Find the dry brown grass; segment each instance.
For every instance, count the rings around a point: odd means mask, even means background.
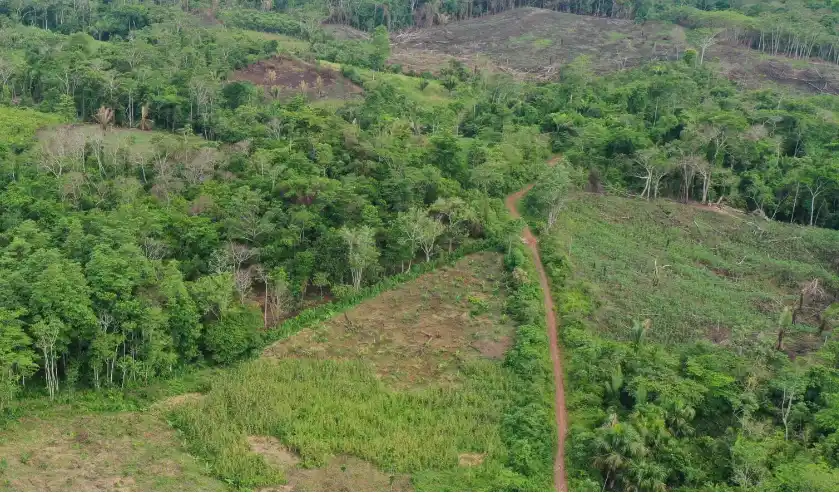
[[[355,359],[360,358],[372,363],[377,373],[385,382],[398,387],[420,386],[431,382],[456,383],[459,379],[459,364],[466,359],[483,358],[501,359],[510,344],[514,328],[503,314],[504,290],[500,255],[492,253],[479,253],[465,258],[452,266],[439,269],[360,305],[316,327],[305,330],[268,348],[264,355],[273,358],[286,358]]]
[[[119,413],[69,417],[51,415],[48,419],[28,418],[15,423],[0,433],[0,489],[16,491],[132,491],[227,490],[224,484],[206,475],[196,461],[183,450],[174,432],[157,414]]]

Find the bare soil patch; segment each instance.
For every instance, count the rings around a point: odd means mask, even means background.
[[[434,70],[452,58],[472,64],[479,63],[482,54],[500,67],[533,75],[548,76],[556,75],[561,66],[583,55],[589,55],[596,71],[605,72],[636,65],[654,59],[672,59],[682,52],[681,27],[668,24],[650,23],[639,25],[632,21],[584,16],[534,8],[521,8],[494,15],[481,17],[393,35],[394,53],[392,61],[411,69],[418,59],[434,62],[426,70]]]
[[[321,27],[335,38],[341,40],[370,40],[370,35],[364,31],[342,24],[322,24]]]
[[[199,401],[203,398],[203,394],[199,393],[186,393],[184,394],[170,397],[160,401],[151,406],[152,409],[167,410],[176,407],[195,403]]]
[[[482,356],[493,359],[503,359],[506,352],[512,344],[512,339],[506,336],[502,336],[496,340],[485,339],[477,340],[472,343],[472,347],[480,352]]]
[[[409,476],[402,474],[390,474],[382,471],[370,463],[349,455],[340,455],[332,458],[325,467],[314,469],[296,469],[288,474],[289,483],[284,488],[291,491],[322,492],[385,492],[389,491],[398,492],[413,491]]]
[[[360,94],[364,91],[336,70],[326,66],[309,64],[302,61],[285,57],[277,56],[270,59],[257,62],[235,72],[231,75],[230,80],[237,81],[245,81],[264,87],[267,92],[277,97],[290,96],[301,93],[306,93],[309,97],[318,98],[348,98]]]
[[[370,362],[383,380],[398,387],[420,386],[432,382],[455,383],[460,379],[459,370],[464,360],[480,358],[500,358],[509,346],[515,328],[503,314],[505,291],[500,254],[480,253],[463,258],[453,266],[444,267],[364,303],[318,326],[303,331],[268,348],[263,355],[272,358],[362,359]]]
[[[458,462],[459,466],[468,467],[473,467],[481,465],[486,457],[486,453],[461,453],[458,458]]]
[[[263,456],[267,463],[281,470],[286,471],[300,462],[300,459],[277,439],[270,436],[249,436],[247,440],[252,451]]]

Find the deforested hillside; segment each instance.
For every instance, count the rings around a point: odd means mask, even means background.
[[[602,74],[658,61],[680,59],[688,49],[699,53],[698,63],[707,63],[718,72],[744,87],[753,88],[777,84],[803,92],[839,94],[839,66],[819,60],[786,57],[782,52],[769,52],[752,49],[737,38],[728,37],[720,30],[696,29],[664,21],[637,22],[629,19],[598,17],[534,8],[521,8],[432,27],[408,30],[393,35],[394,49],[391,61],[418,73],[427,70],[438,71],[453,59],[474,67],[512,73],[518,77],[557,80],[565,66],[579,57],[586,57],[595,71]]]

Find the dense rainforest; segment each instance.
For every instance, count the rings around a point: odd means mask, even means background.
[[[838,99],[825,95],[807,96],[774,89],[744,90],[716,75],[697,47],[678,61],[654,63],[604,76],[595,75],[584,57],[563,68],[557,81],[537,84],[452,63],[437,73],[403,75],[389,63],[389,31],[500,11],[525,4],[472,2],[224,3],[35,2],[2,0],[0,4],[0,286],[0,407],[11,415],[17,398],[32,394],[68,401],[70,390],[130,388],[199,365],[229,364],[251,355],[265,343],[265,329],[323,299],[340,299],[462,246],[488,239],[502,246],[517,241],[519,225],[498,217],[502,197],[538,179],[530,210],[547,232],[562,213],[569,188],[653,200],[726,204],[778,222],[839,230]],[[585,332],[577,320],[565,342],[592,357],[591,368],[573,368],[591,411],[572,434],[572,487],[591,489],[835,489],[839,462],[839,375],[835,342],[827,337],[819,354],[792,367],[787,356],[769,345],[746,355],[767,362],[757,379],[729,349],[669,347],[615,341]],[[830,4],[732,5],[725,2],[678,6],[663,2],[537,3],[531,5],[593,15],[665,19],[709,29],[757,48],[791,56],[833,58],[834,15]],[[263,60],[297,57],[364,90],[361,96],[330,102],[319,84],[274,90],[230,75]],[[371,30],[370,37],[339,41],[321,28],[322,19]],[[765,27],[764,16],[784,21],[764,36],[721,21],[720,15]],[[561,289],[565,258],[552,252],[554,288]],[[673,389],[638,388],[642,376],[650,382],[673,380]],[[781,469],[769,459],[781,451],[796,462]],[[834,327],[835,308],[821,314],[825,331]],[[544,163],[554,153],[565,158],[548,172]],[[828,293],[836,293],[835,276],[821,280]],[[626,379],[613,368],[623,361]],[[793,325],[782,312],[779,325]]]

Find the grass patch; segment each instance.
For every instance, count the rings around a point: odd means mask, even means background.
[[[100,126],[93,124],[74,124],[68,125],[52,126],[41,128],[35,136],[41,141],[46,141],[56,136],[60,139],[83,139],[88,142],[95,138],[101,138],[103,145],[110,147],[130,148],[136,152],[147,153],[154,149],[156,139],[183,139],[183,136],[176,136],[166,131],[144,131],[132,128],[112,127],[103,133]],[[199,134],[186,137],[191,144],[196,145],[207,142],[202,139]]]
[[[58,124],[62,121],[60,116],[53,114],[48,114],[25,108],[13,108],[0,106],[0,158],[4,152],[21,153],[31,146],[37,131],[46,126]]]
[[[453,101],[448,90],[437,80],[429,80],[427,85],[423,90],[420,86],[421,79],[407,75],[374,71],[368,69],[353,67],[366,87],[373,87],[383,81],[393,86],[410,100],[421,105],[447,105]],[[340,71],[340,64],[324,61],[320,61],[321,66],[330,67]]]
[[[175,433],[157,413],[109,413],[93,415],[79,415],[63,406],[47,419],[27,418],[7,424],[0,434],[0,486],[3,490],[67,491],[115,491],[128,490],[151,491],[203,491],[224,490],[225,484],[208,475],[203,466],[183,450]]]
[[[270,357],[241,365],[218,378],[203,399],[173,411],[172,421],[184,434],[193,452],[207,460],[215,475],[240,489],[282,485],[298,487],[299,478],[312,478],[314,470],[329,471],[337,461],[358,461],[398,483],[410,476],[411,486],[419,490],[512,490],[545,488],[550,482],[552,456],[550,431],[546,437],[547,448],[534,448],[522,431],[545,431],[537,426],[544,417],[547,431],[551,430],[551,410],[525,390],[534,389],[550,403],[550,385],[534,379],[533,358],[547,357],[547,347],[541,348],[545,355],[522,352],[521,346],[535,340],[519,337],[505,364],[473,346],[473,342],[512,336],[514,328],[503,320],[504,289],[499,255],[483,253],[465,258],[452,267],[441,269],[366,302],[345,314],[312,326],[267,350]],[[248,436],[272,436],[301,459],[301,470],[279,468],[251,449]],[[371,486],[350,480],[363,477],[349,472],[346,487],[355,490]],[[463,462],[464,453],[480,457],[481,461]],[[532,332],[545,340],[544,331],[537,328]]]
[[[591,319],[600,330],[618,339],[629,339],[633,321],[651,320],[649,337],[661,343],[681,343],[704,339],[728,345],[737,338],[772,337],[782,306],[796,303],[802,283],[817,279],[828,292],[836,293],[839,281],[832,266],[839,251],[839,235],[834,231],[800,227],[762,220],[735,212],[724,212],[664,201],[654,203],[580,193],[571,201],[547,241],[569,256],[575,279],[586,281],[584,288],[594,302]],[[818,312],[832,300],[827,298],[808,300],[797,333],[790,338],[788,348],[797,353],[809,352],[821,342],[812,336],[818,325]]]
[[[309,42],[301,39],[281,34],[257,31],[249,30],[243,30],[241,33],[253,39],[257,39],[277,42],[278,50],[280,53],[285,52],[299,55],[305,53],[309,50]]]

